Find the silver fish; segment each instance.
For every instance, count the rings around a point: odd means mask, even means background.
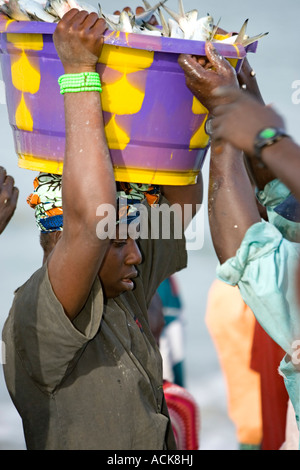
[[[99,17],[105,19],[109,28],[115,31],[120,31],[128,33],[147,34],[151,35],[201,41],[205,41],[209,40],[231,44],[241,44],[245,47],[254,42],[267,35],[269,33],[265,33],[250,37],[246,33],[248,18],[243,24],[238,34],[232,35],[231,37],[220,40],[215,40],[215,35],[217,31],[219,23],[215,26],[212,16],[208,15],[204,17],[198,18],[198,12],[196,9],[186,12],[184,11],[183,0],[178,0],[178,14],[165,5],[166,0],[161,0],[153,6],[146,0],[142,0],[146,10],[140,14],[134,14],[130,11],[122,11],[120,15],[115,15],[103,13],[100,3],[97,8],[82,0],[0,0],[0,11],[9,17],[18,21],[28,21],[35,20],[53,23],[59,21],[70,9],[75,8],[79,10],[84,10],[89,13],[93,12],[97,13]],[[162,26],[158,27],[149,24],[150,19],[157,9]],[[167,22],[162,13],[162,6],[170,16]]]
[[[35,20],[52,23],[56,21],[56,18],[51,15],[47,12],[45,10],[42,4],[36,1],[32,0],[19,0],[19,6],[34,20]]]
[[[161,1],[152,7],[150,5],[148,2],[144,3],[147,9],[142,13],[137,15],[133,15],[134,19],[136,25],[140,26],[144,24],[145,23],[149,22],[152,16],[158,8],[162,6],[167,0],[163,0]]]
[[[122,11],[119,16],[118,14],[117,17],[117,22],[112,21],[102,13],[102,16],[106,21],[109,28],[115,31],[119,31],[128,33],[132,33],[134,24],[131,17],[127,12],[128,11]]]
[[[251,37],[245,36],[245,37],[239,44],[240,44],[244,47],[245,47],[255,42],[269,34],[268,32]],[[219,42],[229,44],[237,44],[239,43],[236,43],[236,35],[233,36],[222,40],[217,40],[214,42]]]
[[[45,6],[45,11],[52,15],[54,15],[61,19],[71,8],[67,0],[48,0]]]
[[[29,15],[27,13],[19,4],[17,0],[9,0],[7,1],[2,1],[0,7],[0,11],[6,15],[10,18],[19,21],[30,21],[31,19]]]
[[[144,27],[134,27],[133,30],[134,33],[144,34],[146,35],[161,36],[163,35],[161,30],[155,26],[152,25],[148,23],[145,23]]]
[[[217,42],[221,42],[229,44],[240,44],[244,47],[245,47],[255,42],[269,34],[268,32],[259,34],[252,37],[249,37],[246,33],[246,31],[248,23],[248,19],[246,19],[241,28],[238,34],[232,35],[232,36],[219,41]]]
[[[214,29],[214,21],[212,17],[213,16],[208,15],[205,17],[203,17],[198,20],[197,20],[193,35],[191,39],[199,41],[203,41],[210,40],[212,36]]]
[[[219,25],[221,21],[221,18],[220,18],[217,23],[214,27],[211,33],[211,37],[209,39],[212,41],[214,38],[217,32]]]
[[[265,32],[267,33],[262,33],[252,37],[247,37],[242,41],[242,45],[245,47],[255,42],[269,34],[269,32]]]
[[[213,29],[213,19],[209,14],[205,17],[197,19],[198,18],[198,14],[197,10],[193,10],[185,14],[182,0],[179,0],[179,13],[177,13],[172,10],[165,5],[162,6],[169,14],[173,20],[178,23],[179,26],[183,32],[183,39],[191,39],[201,41],[205,40],[210,39]],[[173,37],[172,32],[174,30],[177,38],[179,36],[178,31],[175,27],[172,21],[169,25],[171,32],[171,37]]]
[[[68,0],[68,2],[71,8],[75,8],[79,10],[79,11],[83,10],[88,12],[89,13],[97,13],[98,15],[98,9],[92,5],[88,4],[88,3],[76,0]]]
[[[48,13],[61,19],[64,15],[66,13],[74,7],[80,11],[84,10],[89,13],[94,12],[98,14],[97,8],[88,4],[81,2],[76,1],[78,0],[47,0],[45,7],[45,11]]]
[[[242,43],[243,40],[246,34],[247,27],[249,19],[246,19],[243,24],[235,40],[235,43],[239,44]]]
[[[109,14],[103,11],[100,3],[98,3],[98,11],[99,17],[105,19],[110,29],[116,31],[120,31],[129,33],[134,32],[132,33],[146,34],[157,35],[161,35],[161,31],[157,28],[151,26],[148,22],[151,18],[156,9],[163,3],[168,0],[163,0],[162,2],[158,3],[153,7],[146,1],[143,1],[147,9],[146,11],[138,15],[134,15],[132,12],[122,11],[120,15],[115,15]]]
[[[151,4],[146,0],[142,0],[144,5],[146,9],[151,9]]]
[[[106,12],[104,13],[102,9],[102,7],[100,3],[98,3],[98,16],[112,22],[113,24],[117,24],[119,21],[119,15],[111,14],[110,14]]]
[[[170,33],[170,37],[172,38],[176,38],[183,39],[184,37],[184,33],[179,25],[176,21],[171,18],[168,21],[168,25]]]
[[[162,28],[162,36],[167,37],[171,36],[170,35],[170,29],[166,20],[162,12],[161,8],[158,8],[158,11],[161,24]]]
[[[165,5],[162,5],[163,7],[175,22],[177,22],[180,28],[183,32],[186,39],[189,39],[191,35],[191,32],[189,27],[189,23],[184,11],[183,6],[182,0],[179,0],[179,13],[177,13]],[[169,26],[171,30],[171,34],[173,29],[175,29],[174,26],[173,22],[169,22]]]

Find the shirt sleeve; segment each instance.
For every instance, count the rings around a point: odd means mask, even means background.
[[[296,292],[295,275],[299,260],[300,250],[299,246],[284,239],[281,234],[272,224],[265,222],[260,222],[249,228],[235,257],[229,259],[217,268],[217,278],[231,285],[238,285],[242,296],[245,302],[251,309],[259,322],[264,329],[290,356],[293,351],[293,342],[299,338],[299,311]]]
[[[269,222],[275,226],[287,240],[299,243],[300,241],[300,224],[288,218],[283,216],[276,212],[276,208],[291,196],[291,192],[279,179],[274,179],[265,186],[263,190],[257,193],[257,199],[262,205],[266,207]]]
[[[139,240],[139,245],[143,259],[141,264],[138,268],[144,287],[147,305],[148,305],[161,282],[171,275],[187,266],[187,257],[185,236],[182,227],[182,220],[175,215],[166,199],[162,196],[159,206],[154,207],[150,207],[146,204],[148,215],[147,225],[148,229],[145,233],[141,232],[142,236]]]
[[[263,190],[257,192],[257,198],[261,204],[268,208],[274,208],[284,201],[291,193],[289,189],[278,179],[275,179],[268,183],[267,183]]]
[[[27,283],[16,292],[13,306],[14,314],[14,337],[16,349],[27,372],[38,385],[46,392],[52,392],[61,381],[80,353],[85,344],[95,336],[99,328],[103,310],[103,296],[100,281],[96,279],[87,302],[75,321],[71,322],[64,312],[63,308],[54,293],[48,275],[47,265],[46,264],[32,276]]]

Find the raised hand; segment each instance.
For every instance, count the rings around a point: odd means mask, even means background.
[[[89,72],[94,72],[103,46],[103,35],[107,27],[105,20],[101,18],[95,13],[88,14],[86,11],[79,11],[75,8],[66,13],[60,22],[59,22],[53,35],[53,40],[58,54],[64,67],[66,73]]]
[[[0,234],[2,233],[8,224],[14,213],[16,208],[19,192],[19,191],[14,185],[14,180],[12,176],[7,175],[6,170],[2,167],[0,167]]]
[[[213,134],[215,139],[220,139],[228,142],[237,148],[244,151],[247,155],[251,156],[254,151],[254,144],[255,138],[258,132],[267,127],[275,127],[284,129],[285,125],[283,119],[275,110],[268,106],[264,105],[247,93],[227,87],[222,87],[214,91],[214,95],[221,100],[226,98],[226,102],[215,108],[214,115],[215,116],[212,124],[213,128]]]
[[[178,61],[185,73],[187,86],[198,100],[213,114],[215,107],[225,102],[224,97],[221,98],[213,94],[213,91],[220,86],[231,86],[235,88],[239,88],[239,84],[237,78],[235,70],[224,57],[220,55],[211,42],[207,42],[205,46],[206,53],[209,63],[202,58],[198,58],[184,54],[180,55]]]

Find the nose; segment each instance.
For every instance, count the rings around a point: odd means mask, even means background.
[[[130,238],[127,244],[128,250],[126,255],[125,264],[130,265],[137,265],[141,264],[142,260],[142,256],[139,248],[135,240],[134,240]]]

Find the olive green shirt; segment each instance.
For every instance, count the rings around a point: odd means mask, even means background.
[[[105,450],[158,450],[176,448],[162,387],[162,365],[159,350],[150,331],[147,318],[147,308],[152,297],[162,280],[186,266],[187,260],[184,240],[149,240],[140,240],[140,246],[144,259],[139,268],[139,276],[135,281],[135,290],[104,303],[100,280],[96,279],[84,309],[73,322],[68,319],[53,292],[48,276],[46,264],[34,274],[25,284],[16,291],[14,301],[3,331],[3,337],[6,347],[5,379],[12,399],[22,419],[27,449],[86,450],[98,449]]]

